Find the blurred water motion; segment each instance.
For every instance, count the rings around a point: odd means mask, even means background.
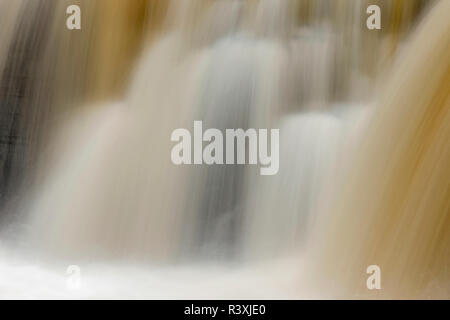
[[[255,265],[265,270],[258,275],[283,282],[283,268],[298,284],[298,289],[280,294],[284,297],[312,297],[323,287],[323,296],[352,297],[364,294],[365,266],[375,263],[392,273],[382,283],[386,290],[366,297],[449,297],[449,196],[448,192],[449,86],[449,1],[247,0],[193,0],[171,1],[143,0],[13,1],[0,0],[0,131],[0,178],[2,237],[25,261],[31,257],[47,264],[76,261],[82,265],[135,263],[144,272],[189,264],[189,270],[203,270],[206,261],[229,267],[219,271],[244,270],[227,285],[231,294],[239,292],[239,283]],[[205,128],[280,128],[280,172],[274,176],[259,176],[256,167],[240,165],[176,166],[170,161],[171,133],[176,128],[192,128],[193,120],[202,120]],[[382,30],[366,29],[366,7],[374,1],[382,8]],[[65,26],[67,5],[78,4],[82,11],[82,29],[70,31]],[[154,292],[140,287],[141,296],[154,297]],[[275,261],[283,261],[271,274],[266,272]],[[133,281],[121,281],[129,289],[137,284]],[[276,285],[263,282],[277,295]],[[113,267],[112,275],[128,271]],[[6,286],[14,292],[13,281]]]

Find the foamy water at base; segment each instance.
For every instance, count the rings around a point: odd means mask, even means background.
[[[161,267],[138,265],[126,265],[103,264],[81,265],[80,287],[72,290],[68,283],[70,275],[66,273],[68,265],[59,264],[45,265],[39,262],[26,260],[14,255],[14,258],[6,249],[0,249],[0,299],[289,299],[308,298],[308,292],[299,290],[298,283],[300,269],[297,262],[290,259],[283,259],[270,263],[240,266],[222,266],[210,264],[182,266]]]

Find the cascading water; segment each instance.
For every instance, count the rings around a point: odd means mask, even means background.
[[[364,142],[353,157],[352,170],[342,178],[347,179],[341,190],[335,192],[333,201],[325,202],[323,220],[317,226],[317,231],[313,238],[309,258],[317,262],[311,267],[318,271],[324,290],[345,296],[368,297],[365,285],[365,268],[375,262],[383,270],[389,270],[383,281],[384,290],[377,293],[376,298],[427,298],[432,297],[449,298],[450,279],[449,184],[449,163],[450,71],[450,21],[448,17],[450,6],[448,1],[438,2],[419,27],[411,42],[404,50],[398,63],[379,100],[379,105],[374,111]]]
[[[184,31],[178,26],[151,47],[143,57],[134,85],[121,105],[114,107],[106,105],[90,124],[82,128],[83,132],[89,132],[91,147],[85,144],[86,137],[82,135],[80,141],[70,141],[69,161],[78,164],[75,168],[48,182],[49,186],[43,188],[43,195],[37,197],[36,204],[31,210],[38,227],[32,229],[38,243],[43,239],[39,230],[55,230],[46,234],[44,246],[56,247],[57,251],[69,257],[73,254],[118,257],[125,255],[135,255],[151,259],[160,254],[176,256],[181,244],[190,243],[195,253],[197,247],[208,255],[224,247],[232,250],[244,230],[240,230],[246,209],[245,189],[249,187],[246,169],[242,166],[217,166],[189,169],[175,167],[166,159],[172,146],[167,138],[176,127],[191,127],[194,120],[202,119],[205,126],[224,130],[228,128],[269,127],[274,126],[284,99],[286,88],[281,87],[277,80],[286,76],[288,60],[287,44],[280,41],[284,29],[273,22],[271,28],[261,36],[250,27],[246,30],[238,27],[244,23],[235,17],[244,14],[243,8],[232,8],[240,3],[229,2],[228,6],[237,11],[219,24],[220,28],[229,32],[218,32],[207,39],[186,44]],[[256,18],[263,19],[262,14],[274,14],[265,7],[271,2],[262,2]],[[168,200],[177,188],[181,199],[173,204]],[[72,145],[85,145],[81,153]],[[193,18],[180,16],[180,21],[189,21]],[[62,170],[68,165],[65,158]],[[206,22],[212,23],[207,13]],[[186,15],[193,11],[184,9]],[[284,21],[283,16],[274,20]],[[278,10],[282,16],[286,10]],[[213,5],[211,13],[217,12]],[[107,161],[109,166],[101,165]]]
[[[387,97],[377,108],[372,103],[377,74],[359,65],[367,58],[367,52],[385,54],[382,48],[377,51],[358,29],[365,19],[359,14],[350,21],[339,21],[338,17],[365,11],[362,2],[340,6],[332,1],[211,1],[201,0],[171,1],[163,6],[153,1],[138,0],[125,12],[124,2],[115,1],[110,10],[102,11],[103,2],[88,5],[88,17],[99,17],[107,25],[107,21],[119,21],[122,29],[136,16],[135,38],[129,39],[124,34],[115,39],[107,28],[102,27],[105,37],[93,52],[94,58],[84,55],[68,57],[58,50],[58,62],[75,61],[93,68],[87,80],[72,76],[73,91],[59,81],[77,74],[70,65],[68,74],[52,73],[53,86],[62,89],[50,99],[53,108],[59,104],[70,110],[69,104],[62,99],[66,91],[82,106],[65,116],[70,119],[53,131],[53,136],[41,158],[42,165],[31,187],[25,188],[27,201],[18,206],[19,215],[13,229],[5,228],[4,238],[19,229],[21,237],[0,248],[0,269],[13,275],[4,285],[7,295],[21,295],[14,286],[34,286],[24,295],[55,297],[212,297],[227,297],[294,298],[315,296],[319,286],[303,281],[302,269],[310,272],[306,259],[329,262],[334,246],[328,246],[324,241],[339,243],[331,235],[355,231],[354,223],[349,222],[361,207],[350,205],[352,198],[340,190],[348,176],[352,179],[349,188],[364,190],[363,172],[372,165],[364,157],[373,157],[378,142],[369,129],[384,127],[376,112],[394,115],[392,103]],[[176,166],[170,160],[172,146],[171,134],[177,127],[191,130],[195,120],[202,120],[204,129],[255,128],[280,128],[280,170],[276,176],[260,176],[257,167],[248,165]],[[68,292],[59,270],[70,264],[81,265],[85,287],[75,292]],[[124,89],[119,80],[140,46],[143,38],[147,44],[133,70],[129,86]],[[12,42],[14,22],[0,22],[0,42]],[[443,70],[429,92],[441,91]],[[357,160],[363,163],[357,175],[349,164]],[[443,32],[448,26],[435,14],[439,22],[434,26]],[[104,61],[100,57],[110,50],[120,52]],[[370,142],[363,152],[358,149],[367,135]],[[55,28],[62,19],[57,13],[50,28]],[[52,52],[56,44],[50,41],[43,52]],[[327,6],[338,12],[336,16],[324,14]],[[357,202],[368,201],[372,187],[367,186],[366,197]],[[337,197],[347,204],[333,208]],[[342,240],[357,242],[362,238],[358,235]],[[333,228],[328,221],[340,220],[339,228]],[[349,289],[349,280],[343,277],[343,288]],[[55,29],[50,31],[53,36],[65,36]],[[5,247],[16,246],[17,256]],[[110,70],[116,63],[124,61],[117,70]],[[141,14],[145,8],[157,16]],[[114,102],[99,98],[112,95]],[[429,57],[424,52],[417,64]],[[1,51],[0,67],[6,62]],[[42,286],[49,286],[47,293],[42,293]],[[436,219],[445,219],[445,215],[436,214]],[[13,10],[18,16],[21,5]],[[25,274],[25,283],[17,280]],[[365,92],[373,92],[362,100]],[[403,79],[393,79],[395,85]]]

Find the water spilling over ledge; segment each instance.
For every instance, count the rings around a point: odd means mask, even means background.
[[[82,13],[81,30],[66,30],[66,9],[72,1],[0,1],[0,184],[0,271],[11,276],[1,283],[1,298],[364,298],[449,297],[450,233],[448,191],[450,150],[449,49],[449,1],[382,1],[383,29],[366,29],[368,1],[253,0],[246,1],[198,0],[169,1],[143,0],[77,0]],[[196,120],[223,133],[230,129],[279,129],[279,167],[275,175],[261,175],[259,167],[246,164],[176,165],[170,160],[174,143],[170,138],[176,128],[191,128]],[[383,291],[366,289],[367,266],[380,266]],[[76,290],[70,290],[71,269],[81,271],[82,286]]]

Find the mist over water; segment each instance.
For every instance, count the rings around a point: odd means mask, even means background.
[[[449,3],[445,1],[411,1],[401,6],[387,0],[381,3],[387,24],[378,32],[365,28],[367,1],[220,1],[195,0],[185,1],[77,1],[83,11],[83,30],[65,30],[67,0],[56,4],[41,0],[30,6],[19,0],[11,6],[0,0],[1,140],[1,192],[0,275],[1,298],[254,298],[258,299],[309,298],[372,298],[449,297],[449,195],[448,191],[449,87]],[[261,176],[257,165],[173,165],[171,133],[179,127],[192,131],[195,120],[202,120],[204,129],[280,129],[280,171],[274,176]],[[372,263],[382,266],[384,292],[371,294],[365,287],[366,267]],[[81,267],[81,288],[69,290],[66,269],[70,264]],[[30,32],[29,21],[41,22],[36,30]],[[40,52],[33,61],[25,52]]]

